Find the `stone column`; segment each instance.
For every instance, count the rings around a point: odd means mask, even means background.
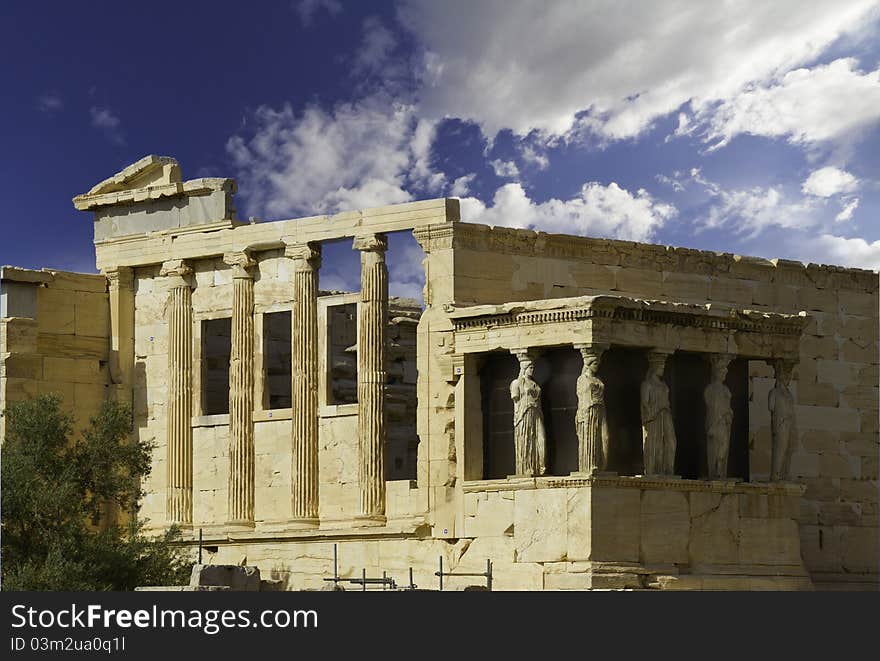
[[[169,299],[167,308],[169,333],[168,352],[168,393],[166,426],[167,432],[167,488],[166,521],[184,526],[192,525],[192,430],[191,426],[192,406],[192,335],[193,319],[191,299],[191,287],[186,278],[192,271],[188,264],[182,260],[171,260],[162,265],[160,275],[168,277]]]
[[[254,397],[254,287],[253,274],[248,270],[257,265],[246,252],[224,254],[224,262],[233,268],[233,292],[232,325],[229,394],[229,461],[227,526],[253,527],[254,523],[254,482],[255,464],[253,419]]]
[[[604,393],[604,384],[598,374],[601,357],[606,347],[590,344],[579,344],[574,347],[580,350],[583,360],[583,368],[576,385],[578,400],[578,407],[576,415],[576,428],[579,441],[579,473],[594,474],[606,471],[609,454],[609,440]]]
[[[132,404],[132,380],[134,368],[134,276],[133,269],[128,267],[119,267],[103,272],[108,280],[111,342],[109,360],[109,370],[114,389],[113,396],[121,403]]]
[[[360,518],[380,522],[385,520],[385,490],[384,451],[386,438],[385,395],[386,374],[385,369],[388,299],[388,274],[385,258],[387,243],[385,235],[378,234],[354,238],[353,248],[361,252],[361,291],[358,309],[358,413]]]
[[[293,260],[293,270],[291,356],[292,389],[291,393],[292,419],[292,462],[291,485],[292,524],[297,527],[314,527],[318,525],[319,485],[318,446],[318,339],[317,308],[318,278],[321,260],[320,244],[287,245],[285,255]]]

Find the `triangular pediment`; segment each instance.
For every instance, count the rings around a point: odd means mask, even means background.
[[[122,169],[121,171],[95,185],[84,197],[100,195],[127,190],[135,190],[155,186],[179,183],[182,181],[180,167],[176,159],[169,157],[153,155],[148,155]]]

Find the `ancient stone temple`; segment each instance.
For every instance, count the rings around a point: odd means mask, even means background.
[[[439,564],[452,573],[482,573],[490,560],[494,589],[878,589],[878,275],[870,271],[472,224],[461,218],[456,199],[438,199],[301,219],[246,223],[236,216],[233,179],[184,180],[176,160],[150,155],[73,199],[76,208],[93,215],[98,276],[3,267],[0,393],[4,402],[42,392],[58,392],[82,420],[106,397],[132,403],[135,437],[156,442],[141,512],[152,531],[177,523],[194,545],[201,535],[215,564],[239,564],[242,558],[291,589],[320,589],[333,574],[334,547],[340,576],[390,576],[435,589]],[[424,251],[424,302],[389,297],[389,234],[410,232]],[[326,291],[320,282],[328,244],[345,241],[361,264],[357,292]],[[445,576],[443,589],[460,589],[481,579]]]

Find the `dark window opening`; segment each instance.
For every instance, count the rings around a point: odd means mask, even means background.
[[[541,403],[547,442],[547,475],[566,475],[579,469],[579,444],[576,427],[576,415],[578,404],[576,385],[583,366],[583,361],[579,351],[571,347],[561,347],[547,350],[536,360],[534,377],[541,388]]]
[[[263,348],[265,377],[264,404],[269,409],[282,409],[291,407],[291,311],[286,311],[267,313],[263,315]]]
[[[231,346],[231,318],[202,320],[202,413],[206,415],[229,414],[229,381]]]
[[[480,373],[483,422],[483,479],[500,479],[515,474],[514,436],[513,431],[513,403],[510,396],[510,383],[518,376],[519,366],[516,357],[510,354],[491,354],[486,356]]]
[[[606,417],[609,431],[609,456],[607,469],[623,475],[635,475],[643,472],[643,463],[640,402],[640,389],[647,370],[647,358],[644,350],[619,347],[613,347],[604,352],[600,363],[599,374],[605,386]]]
[[[342,304],[327,307],[327,321],[328,383],[327,404],[352,404],[357,402],[357,303]]]

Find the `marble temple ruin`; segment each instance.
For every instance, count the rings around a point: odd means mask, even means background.
[[[184,180],[174,158],[147,156],[73,199],[76,209],[93,214],[97,275],[3,267],[0,323],[0,403],[56,391],[81,423],[108,397],[132,405],[133,436],[156,444],[140,517],[154,533],[176,523],[193,545],[201,534],[215,564],[238,564],[243,557],[291,590],[321,588],[333,571],[334,544],[342,576],[386,573],[404,584],[409,568],[419,586],[434,587],[439,559],[452,572],[481,572],[491,560],[494,589],[878,589],[878,274],[864,270],[465,223],[457,199],[436,199],[299,219],[252,222],[237,219],[232,178]],[[410,232],[425,253],[423,302],[389,296],[388,234]],[[359,292],[321,290],[322,244],[345,240],[361,261]],[[443,589],[463,589],[475,579],[447,576]]]

